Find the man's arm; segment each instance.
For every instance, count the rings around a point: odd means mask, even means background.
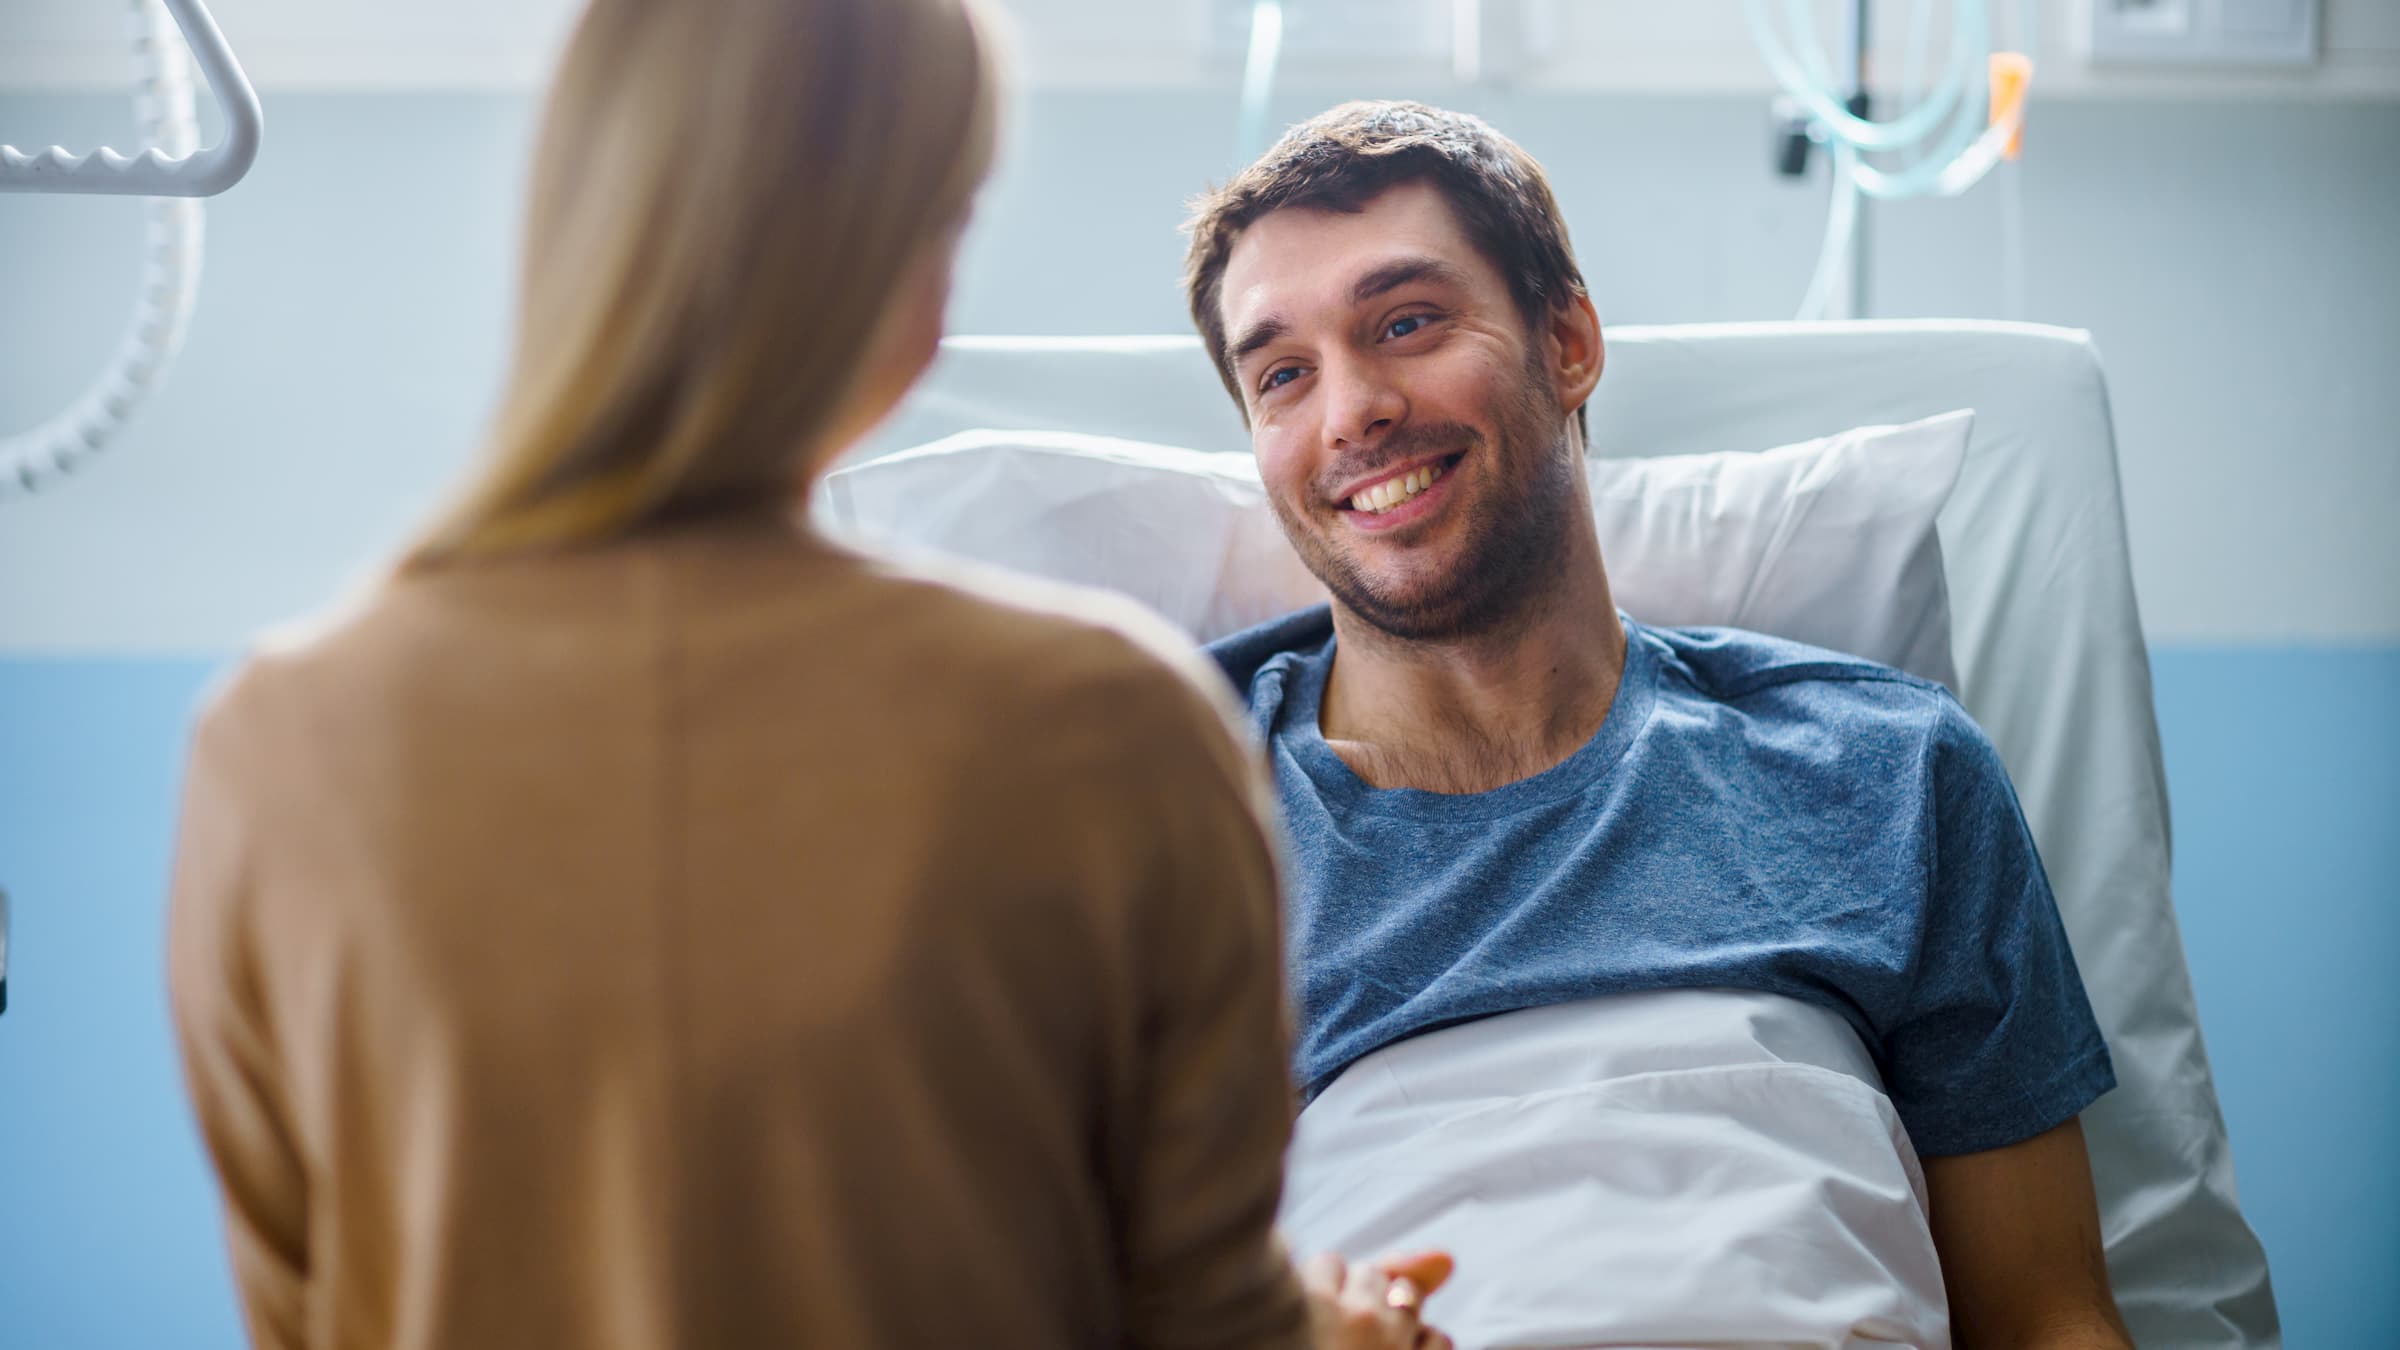
[[[1976,1153],[1926,1158],[1924,1168],[1930,1194],[1931,1225],[1950,1302],[1953,1331],[1959,1350],[2131,1350],[2132,1344],[2110,1292],[2088,1157],[2079,1121],[2073,1120],[2013,1145]]]

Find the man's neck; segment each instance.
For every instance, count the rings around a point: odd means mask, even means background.
[[[1613,703],[1625,662],[1625,641],[1596,545],[1575,553],[1513,622],[1451,643],[1398,640],[1371,627],[1337,604],[1333,612],[1338,644],[1320,708],[1320,728],[1329,745],[1369,784],[1379,788],[1410,787],[1450,794],[1487,791],[1540,773],[1571,756],[1598,731]]]

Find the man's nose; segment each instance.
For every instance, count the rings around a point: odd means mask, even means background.
[[[1323,429],[1330,449],[1340,450],[1373,444],[1394,430],[1406,417],[1406,399],[1377,363],[1364,360],[1327,361],[1320,369],[1321,387],[1326,397],[1326,421]]]

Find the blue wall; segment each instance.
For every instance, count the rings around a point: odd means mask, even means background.
[[[163,972],[163,895],[187,716],[213,667],[207,661],[0,661],[0,882],[13,901],[8,1012],[0,1016],[0,1345],[16,1350],[229,1350],[242,1344],[209,1174],[185,1104],[170,1037]]]
[[[2299,1348],[2400,1344],[2400,1013],[2400,648],[2315,650],[2153,649],[2154,686],[2173,807],[2176,902],[2245,1209],[2269,1256],[2288,1343]]]
[[[2400,1060],[2400,828],[2400,647],[2380,649],[2158,649],[2153,670],[2176,819],[2178,904],[2247,1211],[2270,1254],[2289,1342],[2296,1347],[2383,1345],[2400,1325]],[[163,990],[161,920],[183,728],[216,663],[187,659],[0,659],[0,879],[17,903],[11,1008],[0,1020],[0,1345],[37,1350],[233,1350],[240,1342],[210,1187],[173,1062]]]

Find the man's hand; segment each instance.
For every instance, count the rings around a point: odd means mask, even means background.
[[[1450,1337],[1421,1323],[1421,1302],[1447,1280],[1455,1265],[1446,1253],[1432,1252],[1351,1267],[1336,1255],[1322,1255],[1303,1266],[1300,1273],[1309,1304],[1312,1341],[1317,1350],[1454,1350]]]

